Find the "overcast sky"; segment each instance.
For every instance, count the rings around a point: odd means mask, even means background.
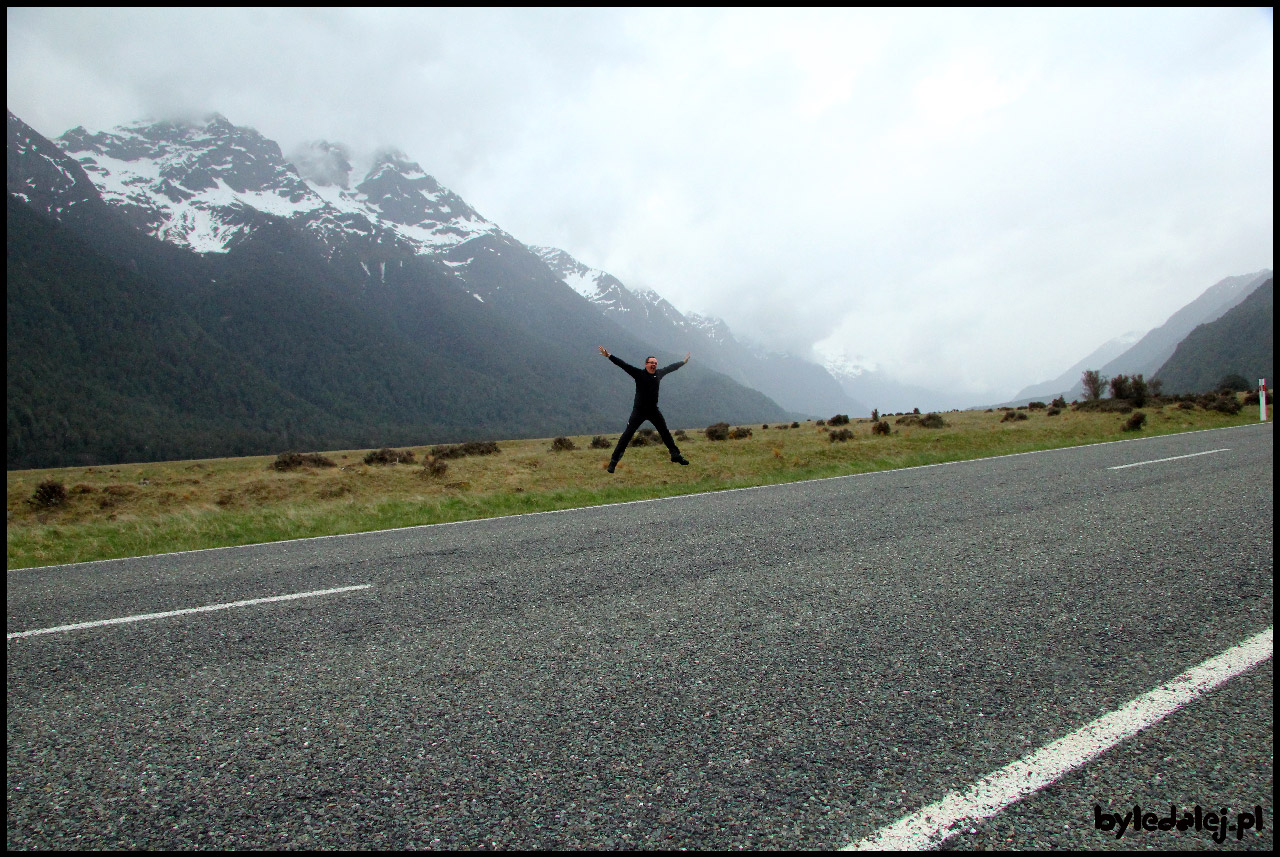
[[[137,119],[216,111],[277,141],[286,153],[303,140],[326,139],[361,149],[392,144],[520,241],[559,247],[635,288],[652,287],[680,309],[722,316],[737,334],[804,356],[838,350],[914,384],[999,398],[1059,374],[1107,340],[1133,330],[1149,330],[1222,278],[1273,267],[1273,19],[1270,9],[1064,11],[474,10],[8,9],[8,109],[49,138],[80,124],[99,131]]]

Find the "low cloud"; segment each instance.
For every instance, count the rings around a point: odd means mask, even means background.
[[[217,111],[278,141],[286,153],[320,138],[365,151],[391,144],[525,243],[560,247],[632,286],[654,288],[681,309],[720,315],[741,335],[801,354],[839,346],[913,382],[971,391],[1008,391],[1057,374],[1104,341],[1131,329],[1155,326],[1220,278],[1272,266],[1272,20],[1269,10],[722,11],[718,10],[134,10],[8,9],[9,109],[50,137],[79,124],[99,129],[160,113]]]

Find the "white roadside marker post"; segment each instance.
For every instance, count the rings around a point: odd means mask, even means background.
[[[1260,422],[1266,422],[1266,386],[1265,379],[1259,379],[1260,407]]]

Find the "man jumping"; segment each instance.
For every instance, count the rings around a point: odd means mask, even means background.
[[[632,376],[636,383],[636,392],[632,411],[626,427],[612,455],[607,471],[613,473],[624,452],[636,431],[643,422],[648,421],[654,425],[671,454],[671,462],[687,466],[690,462],[682,456],[669,431],[664,418],[658,408],[659,384],[664,376],[680,368],[689,361],[691,355],[687,354],[684,360],[658,370],[656,357],[651,356],[646,359],[644,370],[639,369],[610,354],[604,347],[599,346],[600,353]]]

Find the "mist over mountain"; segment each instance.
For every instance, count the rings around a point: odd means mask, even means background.
[[[1056,378],[1024,389],[1015,398],[1003,405],[1019,405],[1035,399],[1048,401],[1061,395],[1070,402],[1083,396],[1082,373],[1087,370],[1097,370],[1107,379],[1121,374],[1130,376],[1141,374],[1151,381],[1195,328],[1219,319],[1250,296],[1273,276],[1270,268],[1253,273],[1228,277],[1209,287],[1198,297],[1177,311],[1162,325],[1142,335],[1126,347],[1126,341],[1132,334],[1108,342]],[[1221,371],[1214,379],[1214,383],[1222,377]],[[1204,371],[1217,371],[1205,366]]]
[[[619,353],[683,357],[624,331],[554,274],[538,256],[482,216],[398,151],[380,152],[361,176],[338,144],[313,145],[301,168],[285,160],[276,144],[217,115],[193,122],[136,123],[108,132],[69,131],[55,145],[9,114],[8,459],[9,468],[319,449],[618,431],[630,407],[630,379],[598,355],[596,345],[607,339]],[[663,387],[663,407],[672,425],[696,428],[715,422],[781,421],[788,414],[768,397],[702,365],[692,363]]]
[[[293,152],[288,156],[288,160],[297,170],[300,176],[317,188],[334,186],[344,190],[350,189],[350,177],[353,167],[349,159],[350,154],[345,146],[320,140],[311,142]]]
[[[722,320],[680,311],[652,289],[635,289],[555,248],[525,246],[395,148],[357,155],[340,142],[313,140],[285,156],[275,142],[216,113],[199,119],[137,122],[99,133],[76,127],[50,142],[9,113],[8,460],[10,467],[273,452],[285,447],[330,448],[617,431],[629,407],[628,379],[595,352],[599,344],[637,363],[652,352],[665,362],[694,353],[691,364],[664,386],[663,406],[671,425],[698,428],[713,422],[775,422],[799,417],[974,406],[966,397],[900,384],[886,371],[833,354],[820,364],[741,342]],[[1153,373],[1192,328],[1223,315],[1269,273],[1227,279],[1102,367],[1106,373]]]
[[[1018,392],[1013,399],[1001,404],[1008,406],[1023,405],[1031,401],[1041,400],[1048,401],[1058,397],[1079,384],[1082,372],[1106,365],[1130,349],[1144,336],[1144,332],[1133,331],[1108,341],[1054,379],[1029,386]]]
[[[1274,295],[1273,278],[1268,278],[1243,300],[1216,319],[1198,326],[1178,344],[1173,354],[1153,376],[1163,383],[1164,391],[1172,393],[1196,393],[1213,391],[1227,375],[1241,375],[1251,386],[1263,378],[1274,384],[1274,357],[1273,344],[1274,322]]]
[[[925,412],[934,411],[960,410],[974,405],[974,396],[967,394],[955,394],[909,384],[899,381],[886,371],[872,368],[859,368],[851,371],[840,364],[832,364],[829,369],[849,395],[856,396],[863,401],[874,403],[873,407],[882,414],[908,412],[918,408]]]
[[[871,409],[847,394],[831,374],[821,366],[789,355],[771,352],[735,338],[724,320],[692,313],[683,314],[653,290],[630,290],[609,273],[585,265],[561,249],[535,246],[534,251],[564,283],[591,302],[623,329],[644,340],[677,351],[683,346],[721,373],[762,392],[796,415],[824,418],[839,413],[868,417]]]

